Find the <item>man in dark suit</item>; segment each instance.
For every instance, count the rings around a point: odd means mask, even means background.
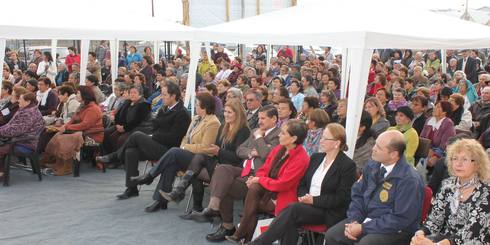
[[[408,244],[411,238],[419,226],[421,220],[422,206],[424,195],[424,185],[421,175],[408,163],[403,155],[406,147],[403,134],[398,131],[390,130],[379,135],[373,148],[372,159],[363,170],[362,178],[352,186],[351,195],[351,200],[346,219],[329,228],[326,234],[326,243],[330,245],[353,244],[365,245],[370,244],[385,244],[389,245]]]
[[[274,106],[270,105],[259,109],[259,127],[253,131],[247,140],[238,147],[237,151],[237,155],[243,160],[242,167],[238,167],[230,165],[220,165],[216,168],[210,185],[211,189],[211,199],[208,206],[203,212],[191,214],[190,218],[200,222],[204,222],[209,221],[213,216],[221,215],[223,220],[223,224],[217,231],[206,236],[207,240],[212,241],[224,241],[226,235],[232,235],[235,231],[233,221],[233,206],[234,200],[240,200],[245,198],[248,189],[246,185],[247,178],[254,175],[254,171],[260,168],[263,164],[272,148],[279,144],[279,137],[280,129],[276,127],[278,116],[277,110]]]
[[[105,156],[97,157],[96,161],[107,163],[119,161],[124,161],[126,168],[126,189],[124,193],[117,195],[118,199],[127,199],[134,196],[138,196],[137,184],[133,181],[131,181],[131,177],[139,175],[138,166],[139,160],[157,160],[170,148],[180,146],[182,139],[186,133],[191,120],[190,116],[181,99],[181,94],[178,85],[171,83],[167,83],[166,87],[162,88],[162,97],[165,106],[160,109],[156,117],[152,122],[153,126],[152,135],[148,135],[138,131],[132,133],[122,147],[115,152]]]
[[[478,69],[477,65],[477,61],[476,59],[471,57],[470,55],[471,51],[469,50],[464,50],[463,57],[464,58],[459,59],[457,63],[457,70],[459,70],[463,71],[466,75],[467,79],[473,83],[474,84],[478,82],[478,78],[477,69]]]
[[[248,125],[249,125],[250,129],[254,129],[257,128],[258,124],[258,116],[259,110],[261,106],[263,97],[262,93],[258,90],[255,90],[251,89],[246,95],[246,103],[247,109],[246,113]]]

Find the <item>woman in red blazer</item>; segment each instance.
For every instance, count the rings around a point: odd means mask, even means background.
[[[308,167],[309,157],[302,145],[307,133],[307,128],[305,122],[298,120],[289,120],[286,124],[282,126],[279,136],[280,145],[274,148],[269,154],[264,165],[257,172],[256,177],[249,177],[246,183],[248,188],[243,214],[239,227],[232,236],[226,236],[226,239],[233,242],[238,242],[243,239],[247,242],[251,240],[257,223],[257,212],[263,212],[279,214],[284,207],[293,202],[297,202],[297,190],[299,183]]]

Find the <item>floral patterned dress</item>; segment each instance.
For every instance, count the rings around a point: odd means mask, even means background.
[[[465,201],[459,203],[457,210],[453,213],[450,208],[456,185],[456,177],[451,177],[443,181],[441,190],[437,195],[433,205],[432,209],[426,222],[422,228],[426,234],[437,234],[441,235],[447,239],[451,240],[452,244],[465,245],[477,245],[490,244],[490,189],[489,184],[480,181],[469,198]]]

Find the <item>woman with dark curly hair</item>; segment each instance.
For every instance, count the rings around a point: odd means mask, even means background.
[[[46,147],[46,153],[52,155],[56,158],[56,164],[52,166],[55,175],[57,176],[68,175],[72,173],[72,162],[74,157],[80,150],[85,138],[90,138],[98,143],[102,143],[104,136],[104,131],[102,119],[103,114],[100,108],[96,103],[96,98],[92,88],[85,86],[80,86],[77,95],[77,99],[81,104],[79,109],[71,118],[69,122],[57,128],[57,134],[51,139]]]

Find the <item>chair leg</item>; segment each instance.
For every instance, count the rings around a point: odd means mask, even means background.
[[[42,173],[40,169],[39,160],[39,155],[36,153],[32,153],[34,154],[30,157],[31,165],[34,174],[35,172],[38,176],[39,181],[42,181]]]
[[[308,241],[309,240],[308,244],[313,245],[315,245],[314,234],[312,231],[307,231],[308,237],[309,237]]]
[[[4,177],[3,186],[9,186],[10,170],[10,154],[8,154],[5,156],[4,163]]]
[[[190,193],[189,198],[187,202],[185,212],[188,213],[190,212],[190,205],[193,197],[192,186],[190,186]]]
[[[97,164],[96,159],[96,157],[101,155],[102,151],[102,147],[101,145],[97,147],[94,152],[93,156],[93,160],[95,165]],[[106,171],[105,164],[102,164],[102,172],[105,173]]]
[[[73,160],[73,177],[79,177],[80,175],[80,162],[78,160],[74,159]]]
[[[147,170],[148,164],[150,164],[150,161],[148,160],[146,160],[145,169],[144,167],[143,174],[146,174]],[[139,185],[138,187],[138,191],[140,191],[142,187],[142,185]],[[139,165],[139,162],[138,163]]]

